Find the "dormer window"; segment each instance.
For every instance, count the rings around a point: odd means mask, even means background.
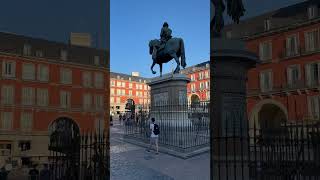
[[[264,27],[265,31],[271,30],[270,29],[270,19],[266,19],[264,22]]]
[[[31,54],[31,45],[29,44],[24,44],[23,51],[23,55],[30,56]]]
[[[37,50],[36,53],[36,57],[43,57],[43,51],[39,50]]]
[[[100,65],[100,60],[99,56],[94,56],[94,64],[96,65]]]
[[[310,6],[308,9],[308,18],[311,19],[315,18],[317,13],[317,7],[315,6]]]
[[[61,60],[67,60],[67,51],[65,50],[61,50],[60,54],[61,56]]]

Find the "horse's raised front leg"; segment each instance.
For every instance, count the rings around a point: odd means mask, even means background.
[[[156,63],[155,64],[154,60],[151,66],[151,70],[153,74],[156,74],[156,71],[153,70],[153,68]]]
[[[180,71],[180,63],[179,59],[175,53],[173,56],[172,54],[172,56],[175,60],[177,64],[177,66],[175,70],[174,69],[174,73],[179,73]]]

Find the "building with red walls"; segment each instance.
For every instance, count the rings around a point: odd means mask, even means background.
[[[66,122],[73,122],[80,133],[83,131],[94,131],[108,126],[109,114],[105,109],[108,109],[109,83],[109,65],[108,52],[104,50],[100,50],[88,47],[84,47],[54,42],[7,33],[0,33],[0,119],[0,163],[4,163],[4,161],[10,161],[18,165],[28,164],[31,162],[46,162],[49,154],[48,149],[50,134],[59,128],[55,123],[59,120]]]
[[[261,60],[261,64],[252,69],[248,72],[247,97],[247,102],[248,116],[251,126],[256,122],[256,125],[260,127],[279,127],[282,123],[296,121],[315,121],[319,122],[320,112],[320,108],[319,104],[320,96],[319,92],[320,88],[320,20],[320,1],[309,0],[304,2],[263,14],[243,21],[238,24],[230,25],[225,27],[223,35],[228,38],[245,40],[248,49],[258,54]]]
[[[187,91],[188,101],[190,102],[209,101],[210,99],[210,67],[210,63],[211,62],[207,61],[202,63],[188,67],[185,69],[181,70],[181,73],[186,74],[191,80],[191,82],[187,84]]]
[[[134,72],[130,75],[119,73],[111,72],[110,75],[110,113],[117,116],[122,113],[126,112],[126,105],[128,101],[129,100],[133,100],[134,104],[137,105],[145,105],[150,103],[150,87],[146,84],[149,80],[148,78],[140,77],[138,72]]]

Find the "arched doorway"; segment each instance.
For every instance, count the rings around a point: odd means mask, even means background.
[[[254,107],[251,113],[250,124],[251,131],[255,126],[255,133],[257,133],[263,136],[283,136],[288,134],[287,131],[284,126],[288,119],[288,113],[285,107],[280,103],[274,100],[270,99],[259,102],[255,107]],[[250,132],[253,133],[253,131]]]
[[[49,135],[50,141],[49,148],[51,160],[52,168],[60,170],[56,176],[62,177],[66,176],[67,177],[73,177],[74,179],[78,179],[80,168],[80,131],[79,127],[76,122],[69,118],[65,117],[60,117],[52,122],[49,127]]]
[[[191,104],[199,104],[200,103],[200,99],[198,95],[196,94],[192,94],[190,98]]]

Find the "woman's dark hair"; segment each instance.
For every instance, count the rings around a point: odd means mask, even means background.
[[[169,27],[168,23],[166,22],[164,22],[163,27]]]
[[[151,118],[151,121],[154,122],[155,120],[155,118]]]

